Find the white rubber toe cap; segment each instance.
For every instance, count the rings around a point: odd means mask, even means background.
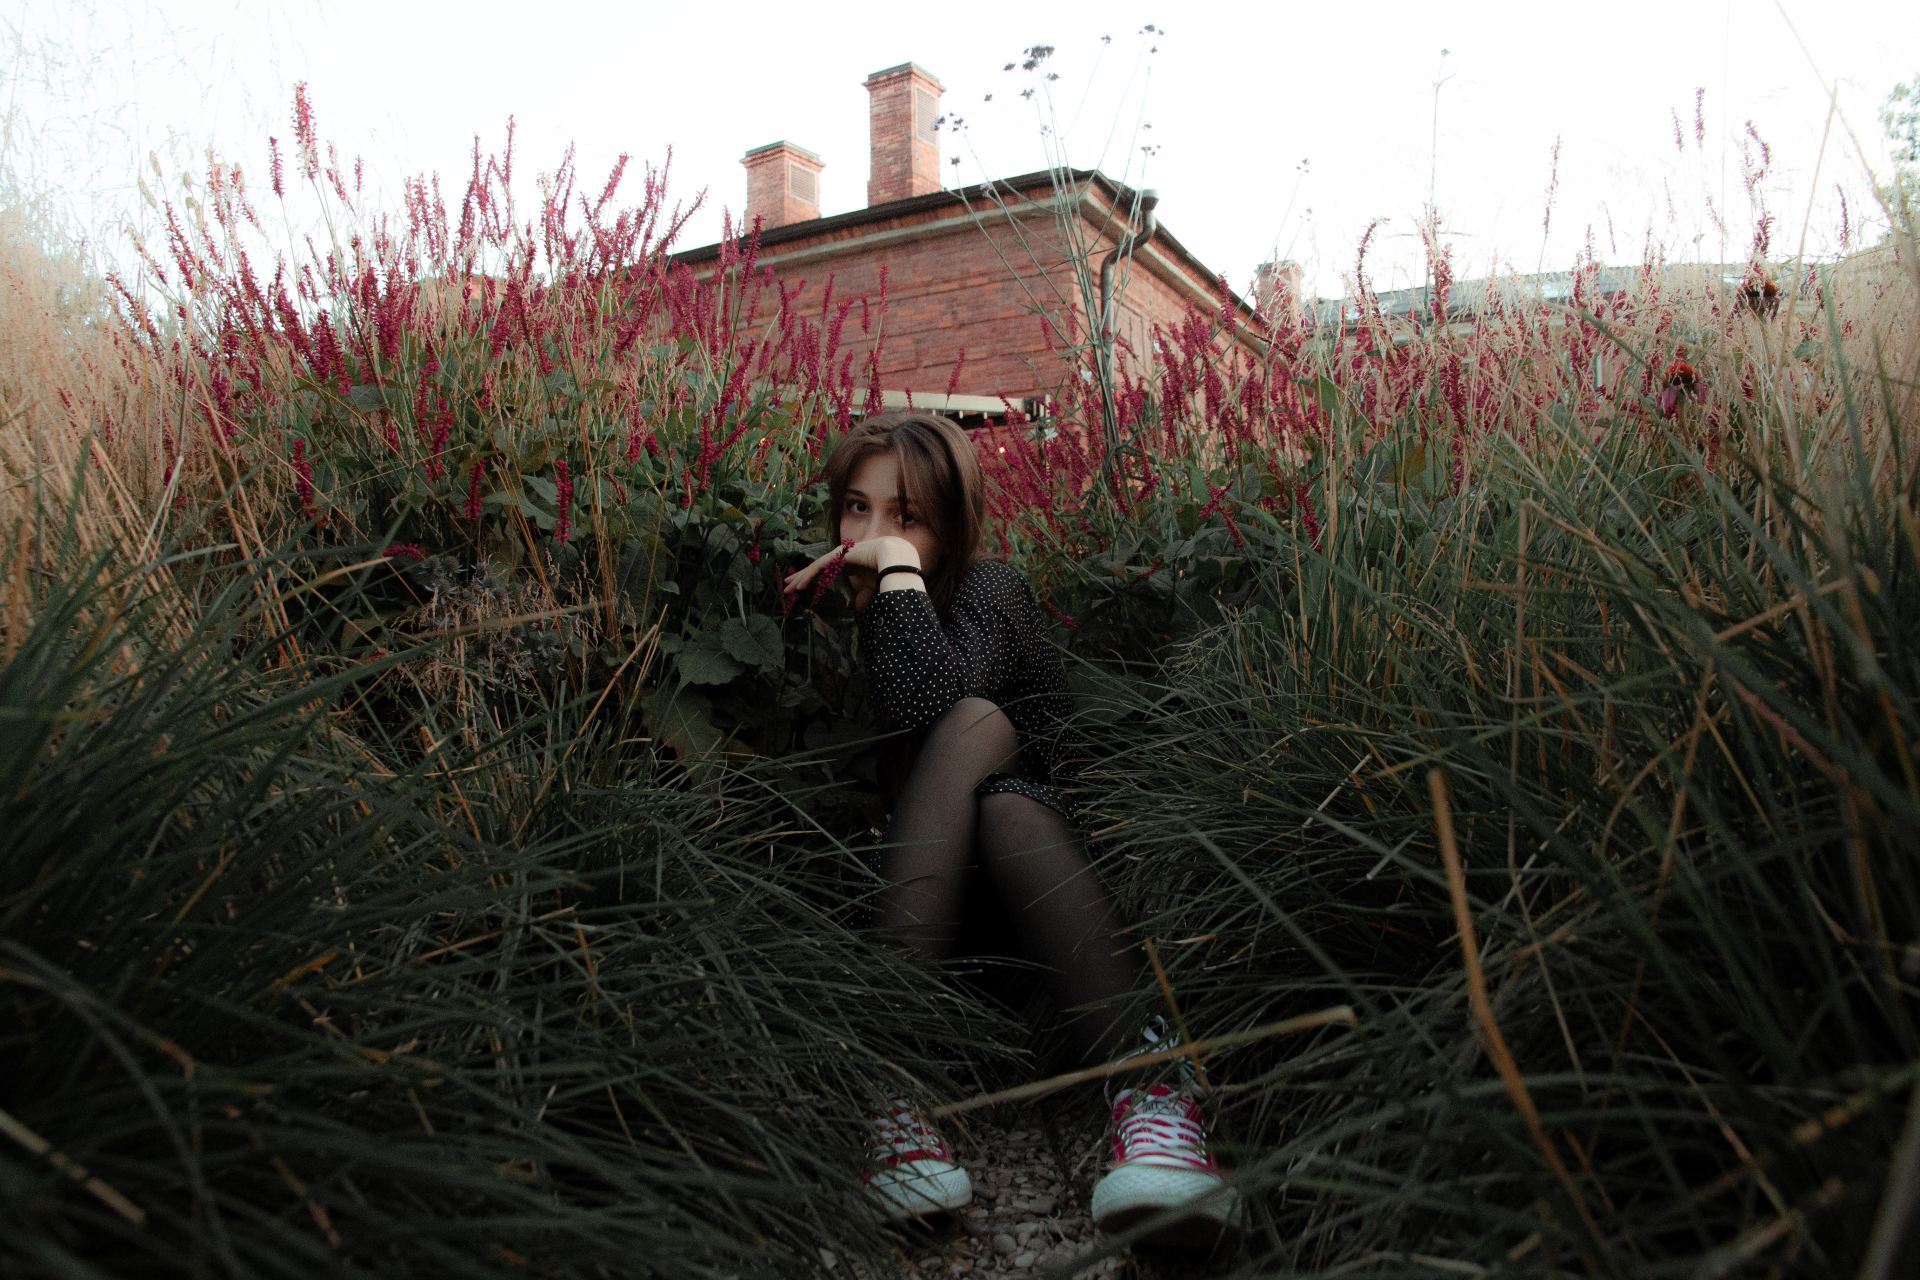
[[[1150,1238],[1157,1243],[1206,1248],[1214,1248],[1239,1232],[1245,1214],[1242,1200],[1236,1189],[1226,1185],[1217,1173],[1190,1167],[1135,1162],[1116,1167],[1098,1181],[1092,1195],[1092,1216],[1099,1231],[1121,1233],[1160,1213],[1183,1205],[1189,1210],[1177,1221],[1157,1231]]]
[[[895,1221],[957,1209],[971,1203],[972,1191],[970,1178],[964,1168],[949,1160],[921,1159],[874,1171],[868,1186],[886,1220]]]

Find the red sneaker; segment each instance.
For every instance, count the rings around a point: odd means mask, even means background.
[[[1156,1244],[1211,1250],[1239,1235],[1244,1207],[1238,1192],[1227,1184],[1209,1152],[1205,1120],[1198,1101],[1190,1091],[1161,1083],[1122,1092],[1116,1097],[1112,1118],[1113,1165],[1092,1190],[1092,1216],[1098,1229],[1112,1234],[1124,1231],[1164,1211],[1185,1205],[1184,1215],[1145,1238]]]
[[[896,1221],[956,1210],[973,1199],[969,1175],[954,1158],[951,1148],[909,1101],[898,1095],[889,1095],[884,1114],[867,1114],[873,1129],[869,1163],[861,1176],[885,1220]]]

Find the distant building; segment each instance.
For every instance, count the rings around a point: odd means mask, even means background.
[[[871,164],[866,207],[828,217],[819,214],[820,156],[787,141],[766,144],[744,154],[748,196],[743,226],[762,219],[759,262],[790,288],[804,280],[816,305],[831,277],[835,296],[879,297],[881,264],[887,267],[887,309],[879,372],[887,405],[903,406],[910,391],[917,406],[950,413],[971,427],[1004,422],[1004,398],[1034,417],[1033,400],[1057,388],[1064,373],[1057,351],[1069,331],[1084,335],[1102,261],[1151,218],[1143,194],[1094,170],[1031,173],[961,188],[943,189],[937,133],[942,85],[927,69],[908,62],[868,76]],[[1191,303],[1210,315],[1222,307],[1219,280],[1161,225],[1114,271],[1118,336],[1150,360],[1150,327],[1178,322]],[[696,270],[720,259],[719,243],[675,255]],[[1088,259],[1089,282],[1075,277],[1068,245],[1079,244]],[[963,349],[965,355],[954,396],[945,393]],[[1230,294],[1244,321],[1255,321],[1252,306]]]
[[[1592,303],[1644,290],[1650,281],[1666,295],[1701,295],[1710,290],[1735,295],[1752,276],[1747,264],[1708,263],[1704,264],[1660,264],[1649,271],[1639,266],[1602,266],[1594,268],[1585,296]],[[1572,270],[1498,276],[1452,282],[1447,291],[1446,318],[1448,326],[1463,325],[1483,315],[1496,300],[1509,305],[1538,302],[1573,303],[1576,277]],[[1433,326],[1434,291],[1426,285],[1376,293],[1381,318],[1397,325],[1396,340],[1410,341],[1416,331]],[[1362,300],[1351,297],[1316,300],[1309,305],[1313,326],[1323,332],[1354,326],[1364,317]]]

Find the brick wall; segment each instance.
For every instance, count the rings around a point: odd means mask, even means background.
[[[761,259],[787,287],[808,282],[800,307],[817,306],[830,275],[836,298],[864,294],[878,303],[882,262],[888,267],[888,300],[879,373],[885,389],[913,391],[917,403],[931,403],[944,394],[962,349],[967,353],[956,393],[971,396],[1006,396],[1017,405],[1023,397],[1053,392],[1066,374],[1059,352],[1071,331],[1086,335],[1081,286],[1070,263],[1049,190],[1042,188],[1009,205],[1014,215],[977,204],[978,223],[957,206],[864,223],[764,251]],[[1150,241],[1114,278],[1119,300],[1117,334],[1132,346],[1138,359],[1151,360],[1149,328],[1176,322],[1191,300],[1207,312],[1216,309],[1212,283],[1176,253],[1163,252]],[[1118,240],[1119,225],[1102,234],[1105,204],[1094,197],[1080,239],[1092,245],[1089,287],[1096,291],[1100,261]],[[846,331],[849,340],[857,334],[857,310]]]

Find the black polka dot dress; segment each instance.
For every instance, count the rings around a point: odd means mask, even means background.
[[[873,701],[889,727],[921,731],[964,698],[981,697],[998,705],[1015,727],[1022,748],[1014,772],[989,774],[975,794],[1016,793],[1038,800],[1078,826],[1077,809],[1053,784],[1062,731],[1072,708],[1067,682],[1058,656],[1045,639],[1040,605],[1022,574],[1003,562],[983,559],[974,564],[956,590],[948,617],[942,620],[925,591],[897,590],[875,594],[859,615],[858,636]]]

